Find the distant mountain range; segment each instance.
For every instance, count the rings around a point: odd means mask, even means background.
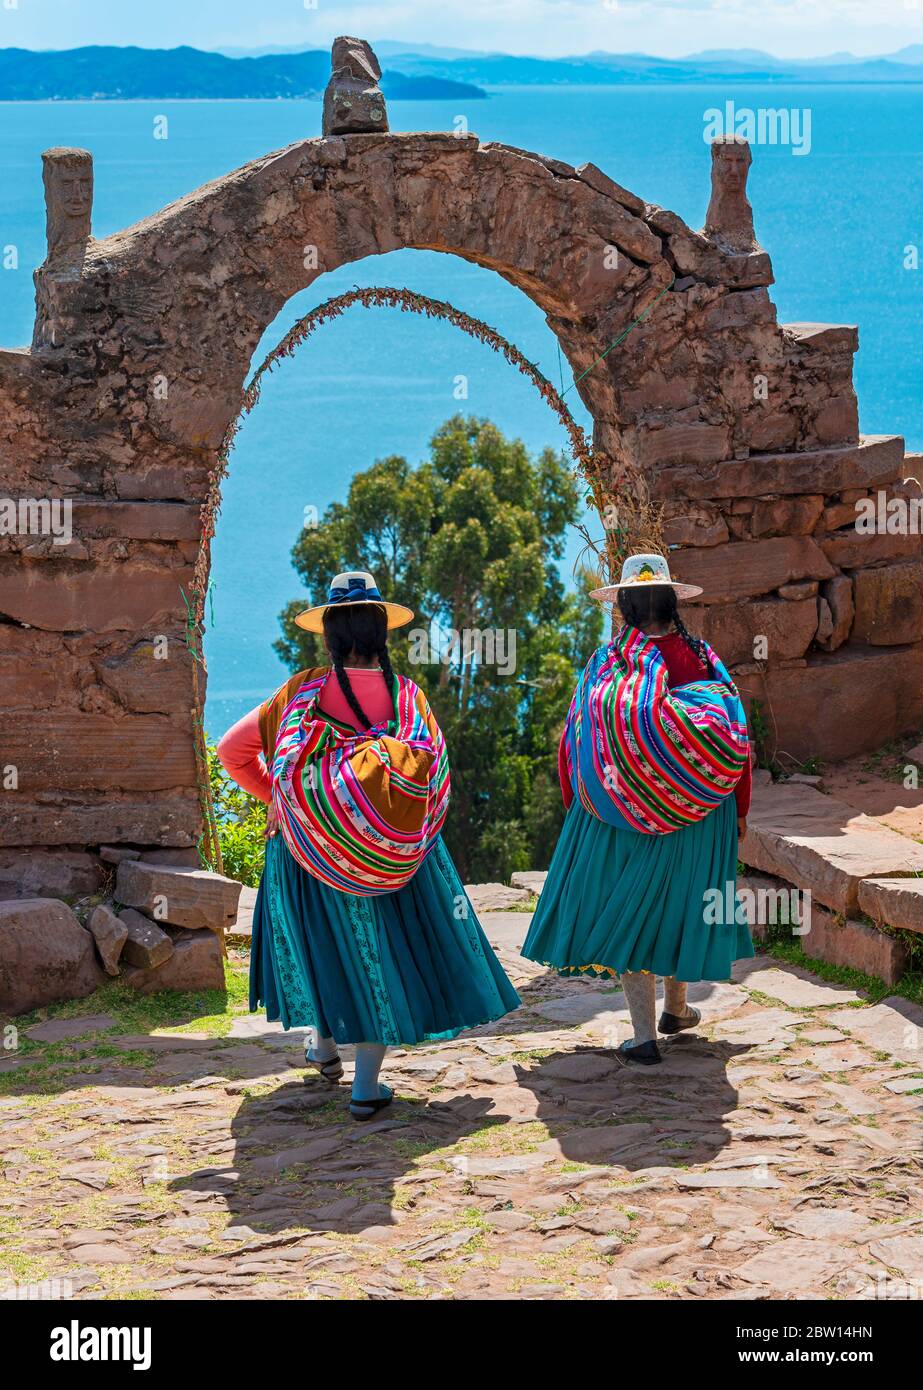
[[[95,46],[62,51],[36,51],[12,48],[0,49],[0,100],[175,99],[268,99],[321,97],[330,75],[329,49],[236,58],[186,47],[165,50]],[[467,82],[428,74],[408,74],[384,70],[381,85],[386,97],[398,100],[482,100],[486,93]]]
[[[373,45],[390,66],[410,75],[430,75],[471,82],[484,86],[529,85],[611,85],[635,83],[701,83],[728,80],[766,83],[869,82],[923,82],[923,45],[913,45],[883,57],[863,58],[847,53],[804,59],[781,59],[757,50],[708,50],[675,60],[638,53],[591,52],[585,55],[548,58],[419,48],[386,40]]]
[[[386,96],[396,100],[475,100],[485,98],[484,86],[613,85],[640,83],[711,83],[724,80],[760,83],[923,83],[923,45],[912,45],[885,56],[864,59],[845,52],[810,59],[781,59],[757,50],[709,50],[678,59],[600,52],[560,58],[541,58],[381,41],[372,44],[386,66],[381,83]],[[164,50],[96,46],[63,51],[0,49],[0,100],[153,99],[270,99],[320,97],[330,76],[329,49],[292,50],[283,48],[208,52],[187,47]]]

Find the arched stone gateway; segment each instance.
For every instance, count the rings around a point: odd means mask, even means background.
[[[855,498],[881,488],[893,493],[906,469],[899,437],[859,440],[851,375],[855,328],[778,324],[769,293],[771,262],[754,240],[745,189],[749,151],[718,147],[706,234],[693,232],[674,214],[645,203],[590,164],[579,168],[469,135],[359,133],[308,139],[218,179],[131,228],[96,242],[89,235],[93,167],[85,152],[52,150],[44,157],[50,254],[36,274],[37,312],[32,348],[0,352],[0,498],[21,524],[5,527],[0,556],[1,775],[0,894],[91,892],[120,846],[193,852],[201,829],[193,741],[193,690],[184,601],[200,546],[200,514],[223,437],[237,414],[254,348],[285,302],[324,272],[361,258],[407,247],[443,251],[497,271],[541,306],[573,369],[594,423],[594,446],[614,470],[626,458],[645,468],[664,507],[675,571],[705,585],[704,630],[731,662],[787,752],[832,757],[877,744],[923,720],[923,611],[920,536],[858,535],[852,527]],[[62,498],[72,507],[73,539],[48,533],[55,507]],[[653,310],[611,356],[596,360],[660,296]],[[765,663],[754,662],[753,636],[768,638]]]

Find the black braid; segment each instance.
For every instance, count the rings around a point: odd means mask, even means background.
[[[391,662],[386,637],[377,651],[377,655],[388,690],[393,702],[393,697],[395,677]]]
[[[351,686],[348,675],[344,667],[344,658],[342,652],[331,652],[332,662],[341,690],[355,715],[363,728],[369,728],[371,723],[362,708]]]
[[[368,729],[372,723],[363,710],[352,688],[344,661],[353,653],[365,660],[377,656],[389,693],[393,692],[394,675],[387,647],[387,621],[384,608],[376,604],[357,604],[328,608],[324,615],[324,633],[332,664],[343,695],[363,728]]]

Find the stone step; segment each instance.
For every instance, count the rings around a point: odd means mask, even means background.
[[[518,871],[511,874],[511,886],[518,888],[524,888],[529,890],[537,896],[541,893],[547,878],[547,871]]]
[[[867,879],[904,878],[923,872],[923,846],[900,835],[835,798],[800,785],[769,784],[755,787],[746,836],[739,850],[740,858],[750,867],[778,876],[811,893],[816,901],[844,914],[858,910],[860,882]]]
[[[862,911],[879,923],[923,934],[923,878],[908,878],[882,877],[864,879],[859,886],[858,901]]]
[[[513,907],[520,903],[525,904],[531,901],[533,894],[528,888],[514,887],[499,883],[492,882],[480,884],[464,884],[465,891],[476,913],[505,910]]]
[[[252,937],[252,924],[258,889],[244,885],[241,888],[236,919],[227,929],[228,936]]]

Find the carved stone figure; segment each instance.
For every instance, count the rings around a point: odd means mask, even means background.
[[[378,84],[381,74],[381,67],[370,45],[361,39],[342,36],[335,39],[332,48],[332,72],[324,96],[323,119],[323,135],[337,135],[365,132],[387,132],[389,128],[385,100]]]
[[[90,151],[72,148],[55,147],[45,151],[42,156],[46,209],[47,261],[52,262],[73,261],[81,258],[90,239],[93,192],[93,161]]]
[[[733,251],[743,253],[760,250],[754,231],[752,208],[746,194],[747,178],[752,159],[748,142],[737,136],[725,136],[712,141],[712,193],[706,216],[704,232]]]

